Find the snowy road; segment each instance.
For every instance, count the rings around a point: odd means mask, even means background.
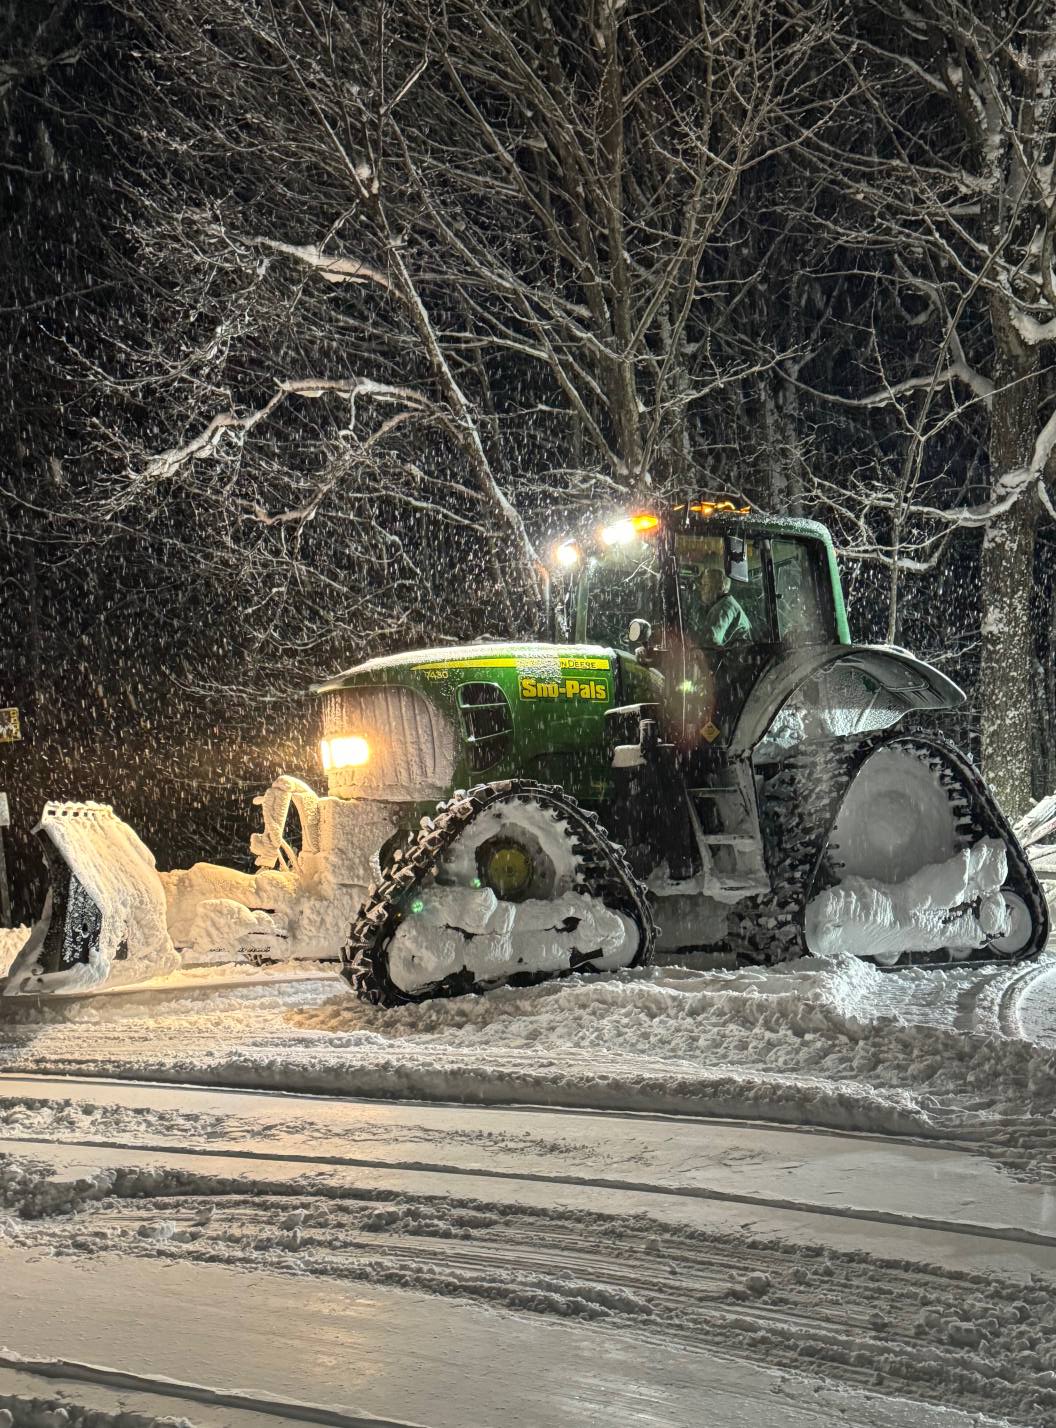
[[[136,1406],[146,1424],[165,1412],[197,1423],[413,1421],[427,1425],[740,1424],[967,1425],[966,1413],[1024,1425],[1056,1425],[1056,957],[1025,968],[888,975],[847,960],[720,974],[661,968],[379,1012],[358,1004],[327,970],[194,972],[158,987],[61,1003],[0,1003],[0,1345],[51,1364],[0,1364],[0,1392],[46,1399],[60,1388],[102,1413]]]
[[[787,1211],[855,1220],[859,1240],[866,1222],[879,1226],[876,1243],[890,1249],[892,1238],[883,1227],[897,1227],[897,1243],[917,1229],[959,1235],[979,1230],[972,1254],[997,1255],[1000,1264],[1027,1268],[1056,1261],[1056,1186],[1013,1180],[999,1164],[962,1152],[873,1137],[680,1117],[363,1102],[316,1097],[2,1075],[0,1079],[0,1153],[13,1155],[32,1144],[34,1159],[68,1168],[73,1151],[138,1152],[152,1152],[204,1159],[206,1172],[221,1173],[227,1159],[264,1177],[274,1161],[285,1173],[332,1171],[442,1178],[447,1189],[459,1190],[457,1179],[537,1186],[543,1204],[557,1188],[608,1198],[649,1195],[727,1204],[754,1212]],[[933,1199],[936,1182],[944,1186],[940,1214]],[[964,1248],[956,1244],[949,1251],[955,1263]],[[1009,1248],[1016,1243],[1033,1247],[1023,1254]],[[840,1238],[839,1225],[825,1233]]]
[[[1047,1187],[1014,1182],[995,1164],[951,1151],[779,1128],[608,1114],[399,1105],[293,1096],[7,1076],[0,1079],[0,1142],[6,1198],[19,1212],[0,1239],[0,1342],[18,1354],[107,1366],[148,1396],[163,1376],[191,1387],[165,1392],[194,1399],[193,1422],[203,1422],[202,1387],[246,1395],[246,1412],[349,1423],[357,1414],[429,1424],[695,1424],[703,1400],[713,1421],[734,1424],[958,1424],[939,1404],[1034,1423],[1056,1406],[1048,1365],[1056,1352],[1056,1202]],[[936,1216],[935,1185],[948,1189]]]

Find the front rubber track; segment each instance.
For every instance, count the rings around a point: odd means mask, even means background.
[[[439,805],[434,820],[423,820],[423,827],[405,848],[396,851],[353,923],[342,953],[342,975],[360,998],[371,1004],[388,1007],[491,989],[498,985],[527,985],[580,971],[593,970],[587,962],[563,972],[528,971],[514,974],[500,982],[477,983],[467,970],[412,994],[394,984],[388,972],[388,948],[406,910],[423,883],[438,866],[445,852],[479,816],[496,805],[530,798],[566,824],[576,837],[583,878],[574,890],[596,898],[606,906],[627,915],[638,929],[640,943],[628,966],[645,965],[652,958],[657,932],[644,886],[634,875],[620,846],[611,841],[595,814],[586,810],[560,788],[526,780],[508,780],[477,786]]]

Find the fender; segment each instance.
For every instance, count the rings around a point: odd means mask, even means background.
[[[830,736],[870,732],[890,726],[908,712],[953,709],[965,703],[965,693],[942,672],[899,647],[888,645],[830,645],[794,650],[772,664],[761,677],[744,704],[729,745],[730,757],[743,757],[758,748],[779,713],[788,706],[818,719],[820,735]]]

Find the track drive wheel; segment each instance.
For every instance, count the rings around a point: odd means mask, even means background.
[[[395,850],[353,925],[342,953],[342,974],[363,1000],[385,1006],[483,990],[502,984],[522,985],[575,971],[601,971],[645,963],[651,958],[656,932],[643,887],[595,817],[559,789],[521,779],[478,786],[441,804],[404,848]]]

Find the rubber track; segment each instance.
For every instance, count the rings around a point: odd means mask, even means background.
[[[530,800],[549,812],[570,831],[580,868],[580,880],[574,890],[598,899],[610,908],[628,915],[640,930],[639,946],[629,966],[643,965],[651,960],[657,931],[643,884],[634,876],[620,846],[611,841],[594,813],[585,810],[560,788],[525,780],[510,780],[476,786],[439,805],[435,819],[423,820],[423,827],[404,850],[391,861],[354,922],[342,953],[342,975],[361,999],[376,1005],[391,1006],[493,987],[496,983],[477,983],[468,971],[448,978],[419,993],[407,993],[394,984],[388,974],[387,949],[408,905],[447,850],[482,813],[498,804]],[[526,985],[568,973],[527,972],[504,978],[505,985]],[[568,970],[592,970],[588,956]]]
[[[1036,935],[1019,955],[999,954],[985,946],[955,960],[932,952],[906,952],[893,964],[875,964],[888,971],[908,964],[932,968],[954,968],[970,962],[1008,964],[1036,957],[1046,944],[1049,930],[1048,908],[1040,883],[1010,826],[977,770],[954,745],[940,737],[915,733],[826,740],[802,745],[764,786],[761,811],[764,851],[773,889],[772,904],[761,908],[742,930],[749,957],[769,963],[810,955],[805,939],[805,909],[813,895],[826,884],[826,855],[836,818],[851,783],[867,759],[881,747],[902,747],[929,764],[948,790],[962,847],[984,837],[999,838],[1005,845],[1009,867],[1005,886],[1019,894],[1030,909]]]

